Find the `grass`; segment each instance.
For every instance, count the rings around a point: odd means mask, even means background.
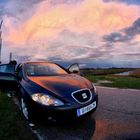
[[[99,76],[95,75],[97,76],[89,75],[84,76],[91,81],[95,83],[96,83],[100,80],[106,80],[106,76]]]
[[[82,71],[85,77],[87,78],[91,81],[99,85],[104,86],[112,87],[125,88],[140,89],[140,68],[135,69],[129,68],[110,68],[106,69],[83,69]],[[118,73],[123,72],[127,72],[125,71],[130,71],[130,74],[128,76],[114,75],[112,75]]]
[[[100,76],[96,75],[97,76],[89,75],[84,76],[89,79],[91,81],[95,83],[97,83],[101,80],[104,80],[111,81],[111,83],[102,83],[99,85],[110,87],[126,88],[136,89],[140,89],[140,78],[130,77],[120,77],[108,75],[104,75]]]
[[[25,122],[22,118],[17,107],[10,98],[7,97],[7,95],[1,92],[0,93],[0,140],[33,140],[34,138],[29,129],[26,127]]]
[[[81,71],[83,75],[88,75],[86,74],[91,75],[100,75],[113,74],[125,72],[129,71],[133,71],[135,69],[131,68],[109,68],[103,69],[99,68],[93,69],[95,68],[88,68],[86,69],[81,69]]]

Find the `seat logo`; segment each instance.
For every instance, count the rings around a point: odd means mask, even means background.
[[[83,100],[84,99],[88,98],[87,97],[86,93],[82,93]]]

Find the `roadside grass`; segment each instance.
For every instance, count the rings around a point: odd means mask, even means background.
[[[6,94],[1,92],[0,93],[0,140],[33,140],[35,139],[33,135],[31,133],[29,129],[27,128],[25,123],[21,116],[21,115],[17,107],[10,98],[8,98]]]
[[[91,68],[87,68],[85,69],[81,69],[81,71],[83,75],[88,75],[86,74],[91,75],[100,75],[113,74],[120,73],[130,71],[136,70],[133,68],[103,68],[105,69],[99,68],[95,68],[97,69]],[[139,68],[138,70],[140,70]]]
[[[106,80],[106,76],[101,75],[103,76],[91,75],[87,75],[83,76],[85,77],[91,81],[95,83],[96,83],[100,80]]]
[[[118,76],[106,75],[99,76],[95,75],[96,76],[90,75],[86,75],[85,77],[87,78],[91,81],[95,83],[97,83],[102,80],[106,80],[111,82],[109,83],[110,82],[106,83],[100,83],[101,86],[113,87],[124,88],[139,89],[140,89],[140,78],[130,77],[122,77],[120,76],[116,77]]]

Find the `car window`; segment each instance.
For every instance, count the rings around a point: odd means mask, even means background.
[[[25,67],[27,75],[30,76],[47,76],[52,75],[50,76],[55,75],[67,74],[67,72],[63,69],[57,65],[52,63],[33,63],[35,64],[30,63],[25,65],[26,69]]]
[[[5,73],[14,73],[15,71],[15,65],[9,64],[3,64],[5,65],[0,65],[0,72]]]

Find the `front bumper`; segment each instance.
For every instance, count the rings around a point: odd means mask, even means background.
[[[67,105],[58,107],[47,107],[43,105],[41,105],[37,103],[32,101],[29,106],[30,110],[32,113],[32,118],[47,119],[51,118],[55,120],[60,120],[64,121],[68,119],[68,118],[71,119],[81,118],[90,114],[94,112],[96,109],[98,105],[98,94],[96,94],[93,99],[89,102],[88,103],[76,106]],[[82,115],[78,117],[77,114],[77,109],[79,109],[87,106],[93,103],[95,100],[96,102],[96,107],[90,111],[85,114]]]

